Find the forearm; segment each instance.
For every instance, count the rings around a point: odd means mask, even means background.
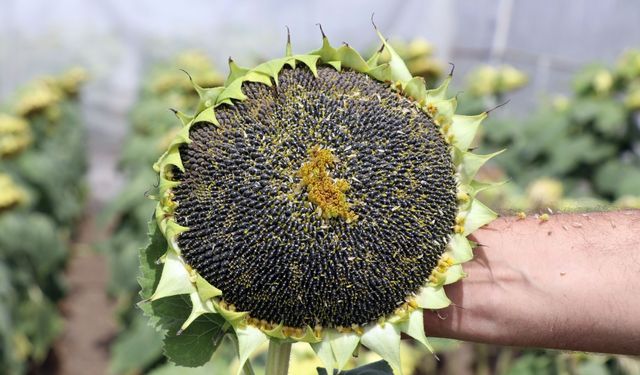
[[[500,219],[475,233],[473,239],[481,245],[475,249],[475,259],[464,266],[468,277],[445,288],[454,304],[445,310],[425,314],[425,327],[428,335],[514,346],[539,347],[628,354],[640,354],[640,211],[553,215],[546,223],[533,218],[522,220],[509,217]]]

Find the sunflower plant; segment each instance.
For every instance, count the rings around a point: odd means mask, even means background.
[[[324,373],[340,372],[361,345],[380,355],[386,362],[374,368],[390,368],[400,374],[400,342],[403,332],[431,351],[423,323],[423,311],[443,308],[451,304],[442,287],[466,276],[461,265],[473,257],[469,234],[493,220],[497,215],[474,197],[489,185],[473,180],[479,168],[495,154],[479,155],[469,152],[469,146],[487,113],[471,116],[455,115],[456,98],[446,98],[451,75],[437,88],[427,90],[423,77],[412,77],[404,62],[376,28],[382,47],[367,60],[347,44],[334,48],[322,31],[322,47],[307,54],[294,54],[288,39],[285,56],[245,69],[230,61],[230,73],[223,86],[206,90],[194,84],[201,100],[194,116],[177,112],[184,126],[154,166],[159,175],[156,213],[150,225],[150,245],[141,252],[143,309],[165,336],[165,354],[177,365],[197,367],[206,363],[226,336],[235,344],[240,364],[238,373],[254,374],[250,357],[261,346],[269,342],[266,375],[287,374],[291,343],[308,343],[325,366]],[[383,50],[390,56],[387,61],[378,60]]]

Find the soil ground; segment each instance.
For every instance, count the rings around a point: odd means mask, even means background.
[[[114,302],[109,299],[105,292],[108,278],[108,265],[104,255],[96,252],[89,246],[105,235],[97,232],[95,222],[95,207],[90,207],[86,216],[80,226],[67,270],[68,293],[62,304],[62,309],[65,320],[65,330],[54,350],[57,357],[58,365],[57,375],[71,375],[108,374],[109,344],[115,335],[117,328],[114,319]]]

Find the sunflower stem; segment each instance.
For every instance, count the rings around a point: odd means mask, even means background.
[[[291,343],[282,341],[281,340],[271,339],[269,345],[267,359],[266,370],[265,375],[287,375],[288,373],[289,362],[291,350]]]

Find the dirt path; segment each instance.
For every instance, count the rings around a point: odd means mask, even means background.
[[[74,247],[74,252],[67,270],[68,294],[62,304],[62,309],[65,316],[65,331],[57,344],[56,349],[60,364],[59,369],[59,375],[68,375],[107,374],[109,357],[108,346],[110,341],[116,333],[116,326],[114,320],[114,303],[108,299],[105,293],[108,276],[108,265],[104,256],[93,251],[89,246],[101,236],[96,230],[93,214],[89,214],[80,227],[78,239]],[[88,212],[97,212],[94,208]]]

